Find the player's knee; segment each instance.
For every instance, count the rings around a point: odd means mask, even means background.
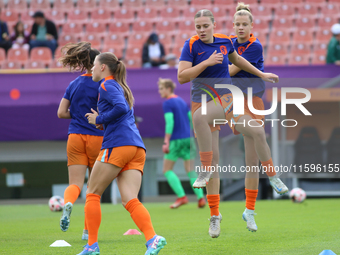
[[[251,129],[252,138],[255,140],[265,141],[266,140],[265,131],[262,127],[255,127]]]

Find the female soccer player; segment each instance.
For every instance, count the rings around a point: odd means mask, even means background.
[[[87,167],[89,170],[89,175],[100,150],[103,138],[103,131],[88,123],[84,115],[97,105],[99,83],[92,80],[92,69],[95,57],[101,53],[97,50],[91,48],[91,44],[87,42],[80,42],[75,44],[71,43],[63,47],[62,50],[66,54],[59,59],[63,66],[75,70],[86,71],[86,73],[80,76],[70,83],[60,103],[58,110],[58,118],[71,119],[68,135],[67,149],[69,180],[69,184],[64,193],[64,200],[65,204],[60,222],[61,231],[67,231],[70,223],[70,217],[73,205],[79,196],[84,183],[85,176]],[[83,240],[87,240],[88,236],[87,231],[86,220],[82,238]]]
[[[235,30],[236,36],[232,36],[232,40],[235,50],[243,57],[259,70],[264,71],[263,62],[264,64],[262,46],[258,39],[251,34],[251,30],[253,27],[253,18],[249,6],[242,3],[238,3],[234,17],[233,25]],[[267,143],[262,121],[252,121],[252,126],[237,124],[231,127],[235,135],[240,133],[244,135],[246,162],[247,169],[256,169],[260,160],[262,165],[266,167],[273,166],[270,149]],[[265,89],[265,83],[255,75],[245,71],[234,65],[230,65],[229,70],[234,85],[240,88],[245,95],[247,95],[247,88],[252,86],[253,92],[253,104],[256,110],[264,110],[264,105],[261,98]],[[251,171],[246,173],[245,184],[246,204],[246,208],[243,214],[243,218],[247,223],[247,228],[253,232],[257,231],[257,226],[254,219],[255,204],[258,192],[259,176],[258,171]],[[282,194],[288,192],[288,189],[276,175],[275,171],[265,171],[269,177],[270,183],[277,193]],[[264,116],[255,115],[249,111],[247,101],[245,99],[245,115],[235,117],[235,122],[242,123],[244,120],[247,124],[251,119],[264,121]]]
[[[163,108],[165,120],[165,135],[163,148],[164,155],[163,172],[170,186],[178,198],[170,207],[172,209],[180,207],[180,206],[188,203],[188,199],[186,195],[180,180],[174,171],[172,170],[178,158],[182,158],[184,161],[184,167],[190,180],[191,186],[195,181],[196,177],[196,172],[190,170],[194,165],[193,160],[196,155],[196,148],[194,143],[190,136],[191,117],[191,113],[187,105],[183,99],[177,96],[174,92],[176,85],[171,79],[159,79],[158,83],[159,93],[161,97],[166,99],[163,104]],[[198,201],[198,208],[203,208],[206,204],[204,197],[203,190],[199,189],[194,189],[194,193],[196,194]]]
[[[218,141],[219,136],[219,126],[208,126],[213,124],[214,119],[231,119],[232,111],[232,95],[228,89],[214,88],[214,84],[231,84],[228,68],[228,64],[229,60],[238,67],[259,77],[266,81],[274,82],[278,81],[278,76],[270,73],[264,73],[254,67],[250,63],[235,52],[231,39],[227,36],[220,34],[214,34],[214,30],[216,26],[213,15],[209,10],[204,9],[197,12],[195,16],[195,26],[197,35],[192,37],[185,42],[180,59],[178,71],[178,79],[181,84],[188,82],[192,79],[192,109],[194,128],[197,137],[201,162],[205,171],[200,172],[193,186],[197,188],[207,187],[207,197],[211,215],[209,231],[210,236],[214,238],[218,237],[220,233],[220,223],[222,216],[219,212],[219,197],[220,182],[218,172],[210,171],[212,166],[216,166],[219,161]],[[206,109],[201,109],[201,98],[207,98],[207,94],[216,98],[208,102]],[[209,181],[211,175],[213,179]]]
[[[102,124],[104,127],[104,136],[101,151],[93,168],[86,197],[85,214],[89,234],[88,243],[79,255],[92,255],[99,254],[98,237],[98,232],[101,221],[100,197],[108,185],[116,178],[123,205],[130,214],[133,220],[138,227],[145,235],[147,248],[146,255],[153,254],[157,254],[166,244],[165,238],[156,234],[153,228],[150,216],[147,210],[137,198],[138,192],[140,188],[145,160],[145,147],[135,123],[133,112],[133,105],[134,99],[130,89],[126,82],[126,69],[124,63],[118,60],[114,54],[110,53],[102,53],[96,57],[92,71],[93,73],[93,80],[96,82],[100,81],[98,108],[99,114],[91,108],[92,113],[87,113],[88,122],[95,125]]]

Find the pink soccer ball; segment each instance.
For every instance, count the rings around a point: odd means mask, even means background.
[[[292,200],[294,202],[298,203],[302,203],[306,198],[306,193],[303,189],[299,188],[295,188],[290,191],[289,196]]]
[[[51,211],[62,211],[64,206],[64,199],[62,197],[58,196],[54,196],[49,199],[49,207]]]

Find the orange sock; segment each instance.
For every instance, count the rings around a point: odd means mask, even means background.
[[[65,203],[71,202],[73,205],[79,196],[81,191],[79,187],[77,185],[73,184],[74,185],[69,185],[66,189],[64,193],[64,203],[67,204]]]
[[[220,196],[219,194],[216,194],[212,195],[207,195],[207,198],[210,209],[210,213],[212,217],[214,214],[215,216],[219,216],[219,208]]]
[[[150,240],[156,234],[152,225],[150,214],[140,201],[136,198],[132,199],[126,204],[125,209],[130,212],[131,217],[137,226],[143,233],[146,239],[146,241]]]
[[[94,243],[98,241],[98,231],[100,226],[101,220],[100,196],[95,194],[90,193],[86,195],[85,212],[85,219],[86,223],[87,223],[89,236],[88,240],[88,244],[91,245]]]
[[[200,156],[200,159],[203,166],[206,171],[210,171],[210,169],[212,162],[213,156],[213,152],[211,151],[207,151],[209,152],[199,152]]]
[[[255,205],[258,192],[257,188],[256,190],[252,190],[248,189],[245,188],[246,202],[246,208],[250,210],[255,210]]]
[[[276,175],[276,174],[273,164],[272,158],[269,159],[269,160],[261,162],[262,165],[266,171],[267,176],[272,177]]]
[[[86,219],[86,217],[84,217],[84,230],[88,230]],[[85,216],[85,213],[84,214]]]

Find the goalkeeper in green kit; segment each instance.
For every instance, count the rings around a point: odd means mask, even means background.
[[[158,84],[159,93],[162,98],[166,99],[163,104],[163,108],[165,119],[165,133],[164,144],[162,148],[165,155],[164,154],[163,172],[171,188],[177,196],[177,200],[169,207],[173,209],[188,203],[188,199],[184,191],[182,184],[178,177],[173,171],[173,167],[179,157],[184,160],[184,168],[190,180],[191,188],[197,177],[196,172],[190,168],[194,166],[193,161],[196,154],[196,149],[194,141],[190,136],[191,120],[191,113],[188,106],[182,98],[174,94],[174,92],[176,85],[171,79],[159,79]],[[206,203],[203,192],[203,189],[193,189],[193,190],[197,197],[198,201],[198,208],[203,208]]]

